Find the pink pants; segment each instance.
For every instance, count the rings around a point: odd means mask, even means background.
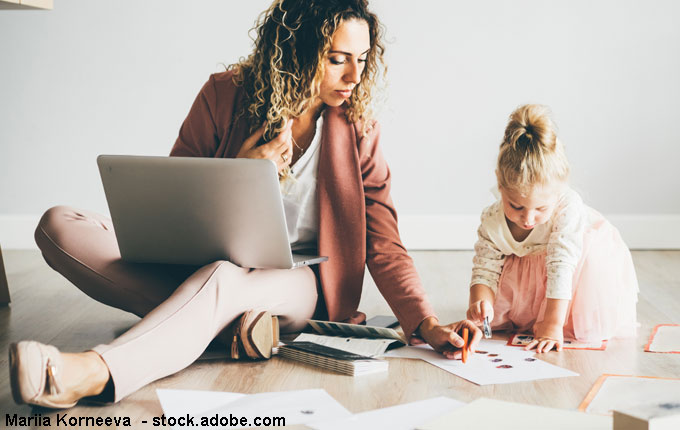
[[[290,270],[253,270],[241,268],[225,261],[218,261],[203,267],[128,263],[122,261],[110,219],[97,214],[60,206],[49,209],[44,215],[36,230],[35,239],[48,264],[88,295],[101,302],[143,317],[135,326],[109,344],[96,346],[93,350],[103,358],[109,369],[114,388],[113,401],[118,401],[149,383],[185,368],[200,356],[212,339],[241,314],[249,309],[268,310],[279,317],[282,331],[300,331],[314,314],[318,296],[316,275],[309,267]]]

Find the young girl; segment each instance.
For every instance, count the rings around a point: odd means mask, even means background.
[[[568,186],[569,165],[562,145],[558,138],[546,107],[538,105],[524,105],[511,114],[500,149],[496,171],[500,199],[483,211],[476,244],[468,313],[468,318],[479,324],[488,316],[492,328],[534,332],[535,339],[526,349],[536,348],[539,353],[562,348],[564,337],[582,341],[599,341],[615,336],[634,336],[636,331],[636,307],[638,286],[631,255],[616,229],[599,213],[585,205],[579,195]]]

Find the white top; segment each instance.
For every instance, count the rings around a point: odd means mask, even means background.
[[[546,252],[547,286],[546,297],[554,299],[571,299],[573,273],[581,257],[584,230],[589,223],[588,211],[581,198],[575,191],[568,189],[560,198],[552,216],[546,223],[536,226],[524,240],[519,242],[514,239],[509,229],[500,200],[485,209],[481,216],[481,224],[478,230],[478,240],[475,247],[471,285],[478,284],[488,285],[496,295],[499,280],[505,260],[505,256],[514,254],[520,257],[531,254]]]
[[[304,249],[315,250],[317,246],[318,230],[318,209],[316,188],[321,136],[323,123],[323,114],[317,119],[315,136],[307,149],[291,168],[291,177],[281,184],[281,190],[288,232],[289,240],[293,251]]]

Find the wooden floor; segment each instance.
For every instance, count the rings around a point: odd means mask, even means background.
[[[390,359],[389,373],[352,378],[276,358],[263,362],[232,362],[224,360],[198,361],[185,370],[149,385],[113,406],[79,406],[68,411],[70,416],[129,416],[134,424],[163,414],[155,393],[156,388],[178,388],[252,393],[321,387],[353,413],[439,396],[446,396],[466,402],[482,397],[569,409],[576,408],[601,373],[680,377],[680,355],[644,353],[643,348],[653,327],[661,323],[680,323],[680,251],[638,251],[633,253],[641,290],[637,314],[641,325],[637,338],[610,341],[607,351],[567,351],[543,355],[542,360],[577,371],[582,376],[511,384],[481,387],[418,360]],[[0,309],[0,428],[5,426],[5,414],[29,415],[34,413],[49,414],[54,412],[13,404],[8,378],[7,348],[10,342],[31,339],[55,345],[65,351],[78,351],[109,341],[135,323],[136,316],[107,307],[92,300],[47,266],[37,251],[5,251],[4,255],[12,302],[10,306]],[[466,310],[472,252],[419,251],[412,254],[432,302],[442,321],[461,320]],[[389,309],[368,276],[360,309],[370,316],[389,313]],[[494,338],[508,338],[503,333],[494,333]]]

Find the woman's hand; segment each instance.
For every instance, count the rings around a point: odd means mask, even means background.
[[[489,323],[493,320],[494,316],[493,305],[490,301],[486,300],[479,300],[470,304],[469,308],[467,312],[467,318],[477,325],[481,325],[485,317],[489,316]]]
[[[563,328],[561,324],[543,321],[534,325],[534,339],[530,344],[525,347],[525,350],[530,350],[535,347],[537,352],[540,353],[549,352],[554,348],[558,351],[562,351],[563,341]]]
[[[236,157],[237,158],[266,159],[272,160],[276,164],[278,173],[282,173],[283,169],[289,166],[292,160],[293,154],[293,148],[292,129],[293,119],[289,120],[280,134],[270,141],[260,146],[256,146],[257,142],[262,138],[265,128],[265,124],[261,127],[252,135],[246,139]]]
[[[469,351],[474,351],[477,345],[482,337],[482,333],[476,325],[471,321],[465,320],[445,325],[440,325],[437,319],[433,317],[429,317],[422,322],[418,329],[420,336],[424,340],[436,351],[442,353],[446,358],[453,359],[460,359],[462,356],[462,349],[464,342],[461,336],[463,328],[467,327],[471,335],[468,347]]]

